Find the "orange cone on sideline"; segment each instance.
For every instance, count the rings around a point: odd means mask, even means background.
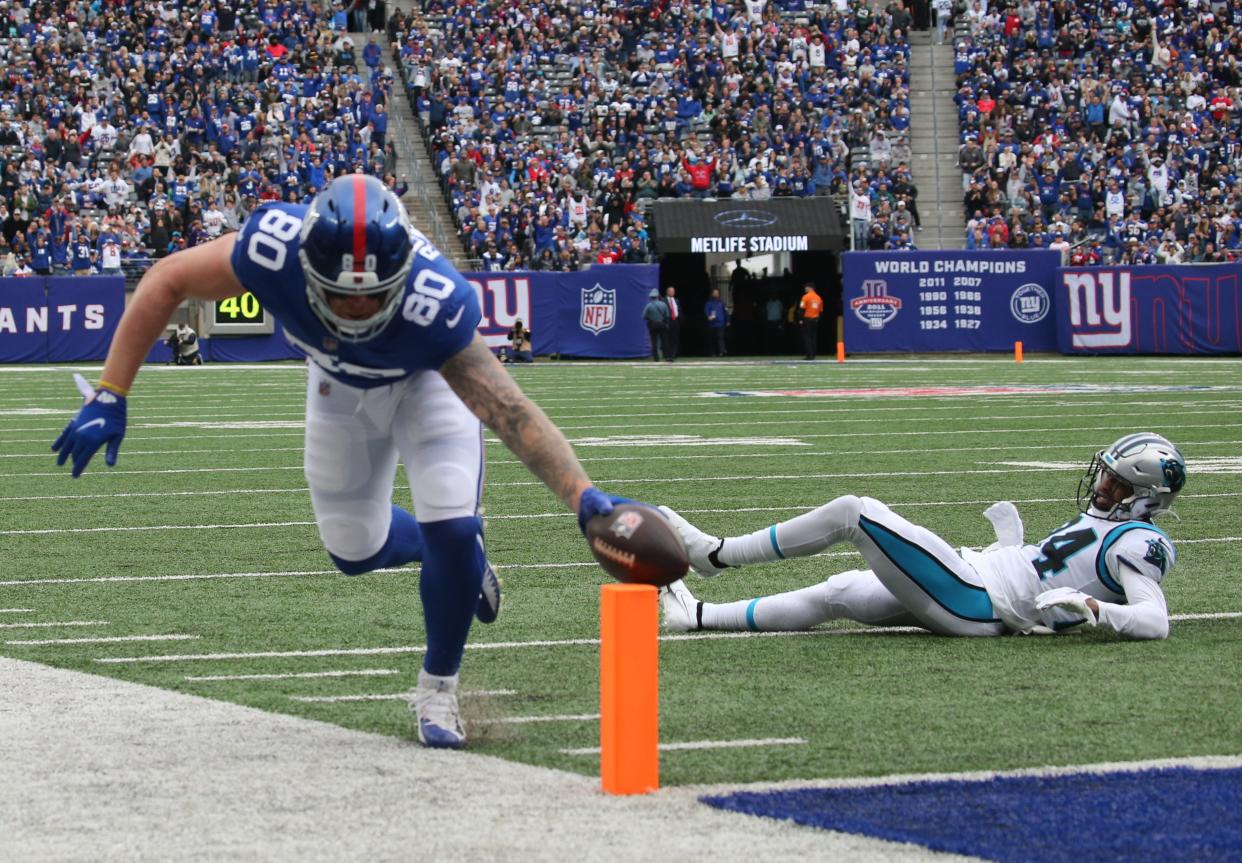
[[[1016,363],[1023,363],[1023,343],[1017,340],[1014,344],[1014,357]]]
[[[658,668],[658,635],[659,615],[658,592],[654,586],[637,584],[608,584],[601,587],[600,705],[601,785],[605,793],[620,795],[648,793],[659,789]]]

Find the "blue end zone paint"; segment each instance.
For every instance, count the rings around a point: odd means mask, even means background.
[[[770,792],[747,792],[702,798],[702,802],[721,809],[793,821],[803,825],[922,845],[934,850],[975,856],[1007,863],[1080,863],[1084,860],[1112,860],[1133,863],[1173,863],[1177,861],[1242,861],[1242,768],[1210,770],[1171,768],[1137,772],[1032,777],[1000,777],[984,781],[945,780],[856,788],[810,789]]]

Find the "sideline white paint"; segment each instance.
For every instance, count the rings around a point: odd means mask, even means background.
[[[0,613],[31,613],[35,611],[35,609],[29,608],[4,608],[0,609]]]
[[[1109,774],[1138,772],[1163,768],[1186,767],[1197,769],[1230,769],[1242,767],[1242,754],[1181,757],[1124,762],[1102,762],[1090,764],[1046,766],[1008,770],[948,773],[900,774],[871,777],[852,777],[836,779],[796,780],[725,785],[697,785],[681,786],[670,791],[696,798],[706,795],[735,793],[740,791],[755,792],[823,788],[849,788],[913,784],[917,783],[947,781],[982,782],[1005,777],[1048,777],[1087,774]]]
[[[711,740],[676,742],[663,742],[658,744],[659,751],[682,751],[762,747],[788,745],[805,745],[807,740],[797,737],[781,738],[723,740]],[[582,748],[564,748],[559,750],[560,754],[573,755],[598,755],[601,751],[601,747],[586,747]]]

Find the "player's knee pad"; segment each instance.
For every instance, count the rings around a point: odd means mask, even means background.
[[[358,515],[327,515],[320,518],[318,527],[321,539],[326,549],[345,574],[359,574],[374,567],[358,569],[372,559],[384,548],[389,537],[390,509],[385,507],[383,513],[367,511]]]
[[[836,498],[814,511],[821,521],[823,530],[826,535],[838,536],[842,530],[852,531],[858,527],[860,517],[863,510],[863,499],[853,495],[844,495]]]
[[[432,524],[439,524],[471,517],[477,508],[479,476],[462,465],[442,462],[428,467],[412,479],[412,491],[420,521],[425,527]]]

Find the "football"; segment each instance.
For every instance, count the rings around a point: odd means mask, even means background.
[[[670,522],[655,508],[639,504],[618,504],[609,515],[596,516],[588,521],[585,532],[593,555],[601,567],[620,582],[646,584],[662,587],[683,577],[689,569],[689,559],[685,546]]]

